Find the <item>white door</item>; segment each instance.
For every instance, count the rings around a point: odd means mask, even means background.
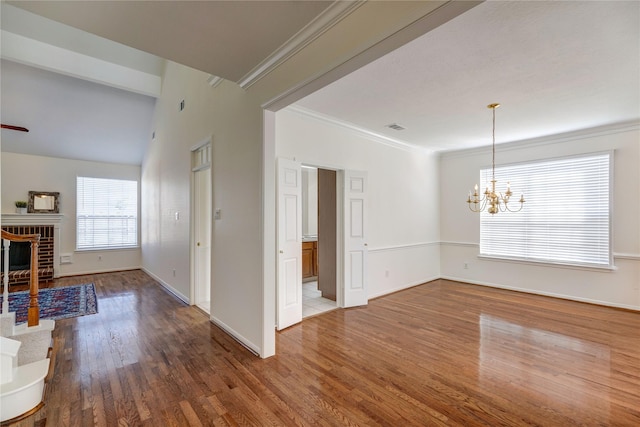
[[[301,166],[298,162],[280,158],[278,162],[278,210],[277,215],[278,219],[277,242],[278,247],[277,317],[277,329],[280,330],[302,321],[302,232],[301,221],[302,217],[301,192]]]
[[[195,239],[194,255],[195,304],[210,314],[211,270],[211,223],[212,219],[211,180],[211,167],[204,168],[194,172],[194,182],[195,186],[194,193],[195,198],[194,203],[194,234]]]
[[[212,231],[212,197],[211,140],[209,139],[192,148],[191,154],[192,170],[191,218],[193,226],[191,230],[191,249],[190,254],[192,261],[192,270],[191,275],[192,287],[190,298],[192,303],[210,314],[211,286],[211,253]]]
[[[366,204],[367,176],[366,172],[344,171],[344,281],[344,307],[362,306],[368,304],[367,283],[367,262],[368,254],[366,236]]]

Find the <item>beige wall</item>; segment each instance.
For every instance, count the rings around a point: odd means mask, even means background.
[[[60,254],[71,254],[73,263],[60,265],[60,276],[141,268],[141,248],[119,250],[75,251],[76,233],[75,217],[76,213],[76,176],[133,180],[140,181],[140,167],[136,166],[75,160],[1,152],[2,192],[2,213],[15,213],[14,201],[19,200],[27,200],[29,190],[60,192],[60,213],[64,216],[60,227],[61,233]]]

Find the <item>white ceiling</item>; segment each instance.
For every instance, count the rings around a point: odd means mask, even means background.
[[[155,102],[154,98],[59,74],[8,61],[2,60],[1,67],[2,123],[28,127],[28,133],[2,129],[2,150],[17,153],[125,164],[140,164],[151,133],[150,127]]]
[[[436,151],[460,149],[491,144],[491,111],[485,107],[494,101],[502,104],[496,111],[496,143],[516,141],[640,119],[640,2],[550,1],[487,1],[417,39],[298,102],[297,105],[387,137]],[[407,130],[396,131],[384,127],[392,122],[402,125]]]
[[[484,107],[493,101],[503,104],[497,111],[497,142],[514,141],[592,127],[640,120],[640,2],[546,1],[488,1],[370,64],[296,103],[296,107],[402,142],[437,151],[486,145],[491,143],[491,112]],[[238,82],[250,74],[260,63],[332,2],[37,2],[11,2],[12,4],[144,50]],[[2,151],[24,151],[27,141],[44,155],[79,158],[93,154],[93,160],[139,163],[149,137],[153,98],[74,79],[27,68],[2,61],[2,122],[31,128],[30,134],[2,130]],[[109,41],[73,29],[46,19],[14,8],[12,16],[26,14],[33,20],[31,25],[7,22],[4,3],[1,29],[155,75],[163,62],[150,54],[138,61],[134,50],[122,45],[111,46]],[[77,83],[78,90],[96,94],[102,90],[101,98],[113,99],[113,105],[94,105],[79,94],[59,95]],[[127,129],[126,122],[138,113],[138,130],[129,129],[129,137],[109,133]],[[394,122],[407,128],[396,132],[384,127]],[[128,110],[118,102],[131,103],[129,114],[122,118],[117,114]],[[43,97],[32,89],[42,87]],[[22,91],[12,90],[20,82]]]

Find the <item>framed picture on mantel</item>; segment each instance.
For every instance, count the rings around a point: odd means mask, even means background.
[[[28,213],[59,213],[59,192],[29,191]]]

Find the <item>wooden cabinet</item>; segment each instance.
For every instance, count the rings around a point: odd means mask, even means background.
[[[318,273],[317,250],[317,241],[311,241],[307,242],[302,242],[302,278],[305,279],[316,277]]]

